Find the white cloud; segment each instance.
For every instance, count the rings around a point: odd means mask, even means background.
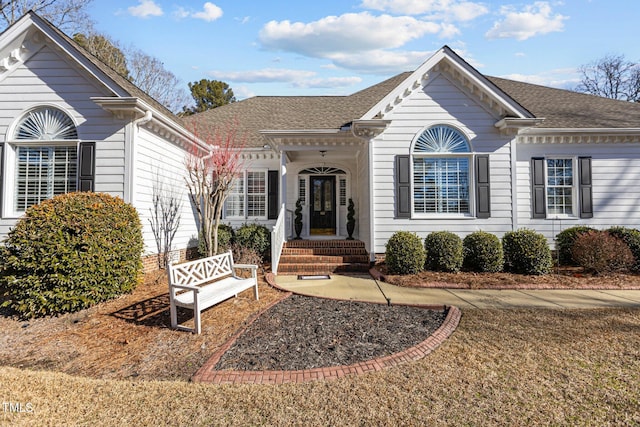
[[[503,78],[534,84],[565,89],[574,87],[581,81],[577,70],[573,68],[566,68],[564,69],[556,69],[536,74],[520,74],[516,73],[500,76]]]
[[[445,21],[470,21],[478,17],[488,13],[488,8],[481,3],[467,1],[449,0],[363,0],[360,6],[365,9],[374,10],[398,14],[413,15],[429,15]]]
[[[564,22],[568,17],[558,14],[552,15],[551,5],[547,2],[541,1],[533,4],[525,6],[521,12],[516,11],[513,7],[509,6],[502,7],[500,13],[505,18],[501,21],[495,22],[493,28],[488,31],[485,35],[488,39],[505,38],[515,38],[518,40],[525,40],[534,36],[555,32],[562,31],[564,27]]]
[[[362,82],[362,78],[353,76],[355,77],[336,77],[322,78],[306,79],[292,82],[292,86],[299,88],[340,88],[349,87],[358,84]]]
[[[236,98],[239,100],[250,98],[255,96],[255,93],[245,86],[240,86],[232,88],[232,89]]]
[[[374,16],[367,12],[346,14],[339,16],[329,16],[313,22],[308,23],[284,21],[272,21],[266,24],[260,32],[259,39],[263,47],[267,49],[289,51],[316,58],[326,58],[337,53],[356,53],[384,49],[391,49],[400,47],[412,40],[417,39],[428,34],[443,34],[447,35],[453,32],[450,27],[444,27],[436,23],[419,20],[408,16],[394,17],[388,15]]]
[[[356,76],[350,77],[317,77],[317,73],[313,71],[271,68],[257,70],[224,72],[222,71],[212,71],[208,73],[211,77],[219,80],[243,83],[289,83],[292,87],[301,88],[340,88],[352,86],[362,82],[362,78]]]
[[[192,13],[191,17],[198,19],[201,19],[205,21],[210,22],[214,21],[222,17],[223,13],[222,9],[216,5],[210,2],[206,2],[203,7],[203,11]]]
[[[337,66],[367,74],[383,74],[396,73],[404,71],[413,71],[430,56],[435,52],[428,51],[416,51],[400,52],[380,50],[376,50],[359,53],[339,53],[333,54],[330,58]]]
[[[139,0],[139,6],[132,6],[127,9],[129,13],[133,16],[139,17],[146,18],[150,16],[162,16],[163,14],[162,8],[158,5],[152,0]]]
[[[264,68],[266,69],[256,70],[232,72],[214,71],[209,72],[209,75],[217,79],[225,81],[227,80],[236,82],[249,83],[274,82],[293,82],[312,78],[316,76],[316,73],[312,71],[286,69],[272,68]]]

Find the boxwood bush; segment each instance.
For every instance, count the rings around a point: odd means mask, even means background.
[[[421,239],[414,233],[404,231],[400,231],[393,234],[386,244],[385,258],[385,262],[391,274],[414,274],[423,270],[425,262],[425,250]]]
[[[444,231],[430,233],[425,239],[425,252],[426,250],[425,267],[428,270],[450,272],[458,272],[462,266],[463,260],[463,248],[462,241],[459,236],[451,232]]]
[[[253,224],[245,224],[236,230],[235,235],[235,241],[238,245],[247,247],[253,249],[264,259],[270,259],[271,241],[271,235],[268,229],[264,226],[255,223]]]
[[[561,265],[576,265],[576,264],[572,257],[572,248],[575,241],[580,235],[594,230],[596,229],[586,226],[575,226],[565,229],[556,235],[556,250],[558,251],[559,263]]]
[[[629,248],[634,258],[634,264],[631,268],[635,271],[640,271],[640,231],[636,229],[617,226],[618,227],[613,227],[607,230],[608,233],[617,238],[623,241]]]
[[[476,231],[466,236],[463,240],[463,248],[464,258],[463,265],[464,269],[469,271],[493,273],[502,271],[504,263],[503,249],[500,240],[496,235],[482,231]]]
[[[235,233],[233,229],[230,225],[220,223],[218,229],[218,253],[223,253],[229,251],[231,248],[235,238]],[[206,251],[205,246],[204,239],[200,238],[198,242],[198,252],[201,257],[206,256]],[[202,236],[202,233],[199,235]]]
[[[572,252],[573,259],[582,267],[587,271],[598,275],[619,272],[625,272],[634,265],[634,257],[629,247],[623,240],[616,237],[606,231],[591,231],[578,236],[573,245]]]
[[[135,209],[118,198],[106,194],[88,193],[70,193],[56,197],[29,208],[11,231],[0,250],[0,288],[5,299],[4,305],[16,310],[22,317],[28,318],[77,311],[133,290],[142,277],[142,265],[141,256],[143,245],[140,219]]]
[[[543,235],[529,229],[524,228],[516,231],[508,232],[503,236],[502,243],[504,252],[505,270],[509,272],[522,274],[537,275],[548,274],[552,268],[552,261],[551,252],[546,239]]]

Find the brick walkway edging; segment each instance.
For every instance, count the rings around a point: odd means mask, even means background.
[[[412,361],[422,359],[441,345],[456,329],[461,317],[461,312],[459,308],[454,306],[448,306],[448,313],[442,325],[428,338],[415,346],[394,354],[345,366],[337,366],[290,371],[292,370],[285,370],[242,371],[228,370],[216,370],[215,366],[223,355],[235,342],[238,338],[262,313],[291,295],[290,291],[282,298],[271,304],[253,318],[247,326],[237,333],[204,364],[194,375],[191,379],[192,382],[223,384],[271,384],[302,383],[312,381],[337,379],[350,375],[378,371]],[[272,277],[268,277],[268,282],[274,281]]]

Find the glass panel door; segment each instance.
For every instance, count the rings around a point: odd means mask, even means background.
[[[336,235],[336,229],[335,191],[335,176],[312,176],[310,185],[311,193],[310,214],[310,233],[317,235]]]

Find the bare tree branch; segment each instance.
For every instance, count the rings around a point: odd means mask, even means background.
[[[579,71],[582,76],[580,84],[576,87],[576,91],[583,92],[595,95],[609,98],[636,102],[640,101],[640,65],[626,60],[624,55],[607,55],[587,65],[580,66]]]
[[[72,34],[78,32],[84,32],[93,27],[93,23],[87,11],[88,7],[92,0],[0,0],[0,29],[3,29],[17,21],[21,17],[30,10],[37,12],[41,16],[51,22],[57,27],[68,34]]]

